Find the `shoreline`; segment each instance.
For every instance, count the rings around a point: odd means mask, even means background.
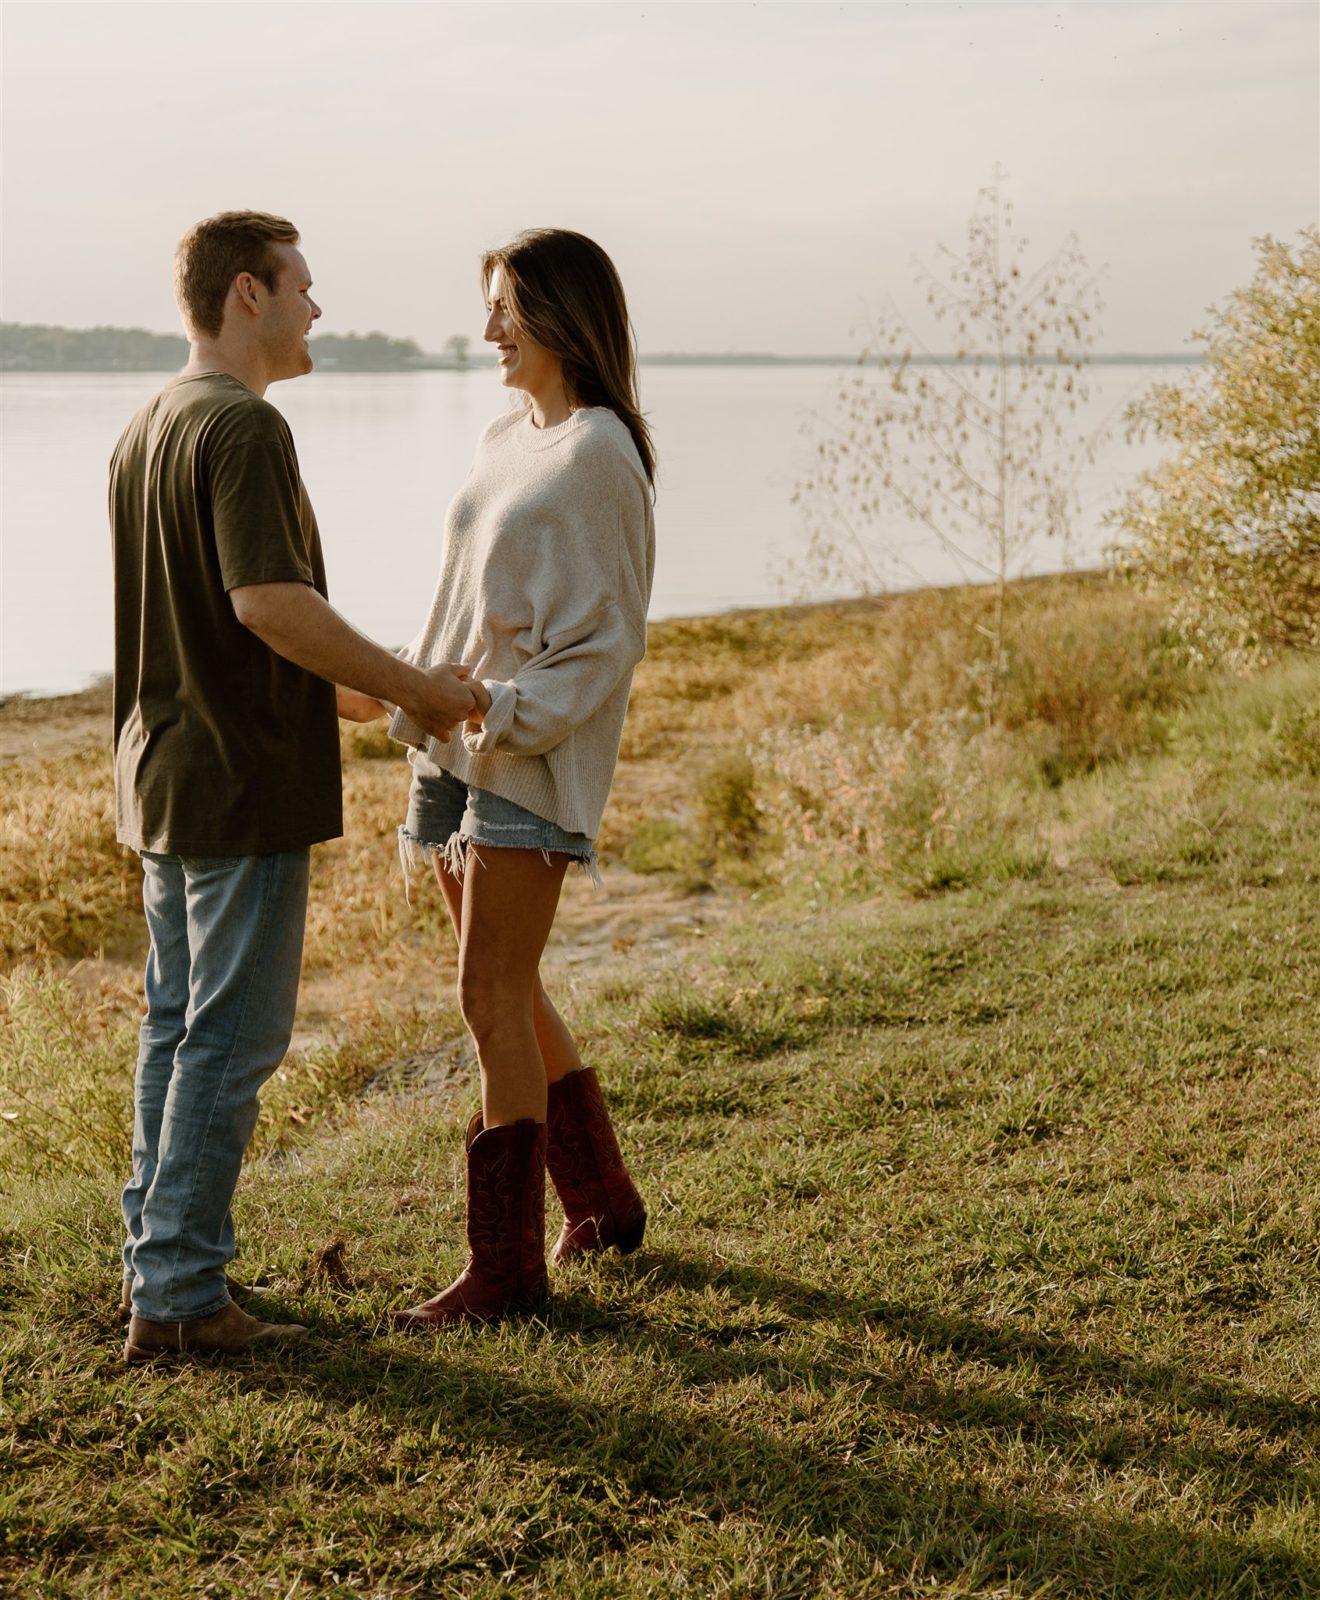
[[[112,714],[112,684],[108,674],[81,691],[49,696],[18,694],[0,698],[0,769],[10,764],[60,759],[98,742],[109,745]]]
[[[719,611],[695,612],[649,619],[650,631],[733,618],[745,621],[766,618],[800,615],[827,609],[844,611],[869,608],[893,601],[905,595],[984,587],[985,583],[920,584],[909,588],[893,588],[867,595],[841,596],[768,605],[731,606]],[[113,673],[108,670],[97,674],[80,689],[45,692],[35,688],[0,691],[0,730],[8,723],[33,721],[67,703],[71,712],[103,701],[105,713],[109,715]],[[1098,579],[1108,574],[1106,567],[1090,567],[1026,574],[1010,579],[1011,589],[1063,578]],[[0,739],[0,760],[4,759],[3,743]]]

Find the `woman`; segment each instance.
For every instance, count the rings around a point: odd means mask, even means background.
[[[484,339],[497,346],[502,383],[522,393],[522,405],[484,430],[471,474],[449,508],[442,564],[431,612],[411,655],[420,664],[459,660],[469,665],[477,709],[460,736],[440,744],[397,713],[390,732],[415,748],[408,814],[399,836],[406,874],[419,851],[431,859],[459,941],[459,1001],[480,1062],[482,1105],[466,1131],[468,1264],[452,1284],[424,1303],[394,1314],[395,1324],[417,1330],[462,1320],[485,1321],[538,1302],[547,1292],[543,1229],[547,1168],[566,1214],[553,1259],[615,1247],[626,1254],[642,1239],[647,1213],[623,1163],[595,1073],[583,1067],[575,1041],[542,986],[538,969],[570,862],[598,877],[593,843],[613,777],[634,666],[642,658],[654,556],[652,447],[636,398],[635,359],[622,285],[606,253],[581,234],[556,229],[530,231],[482,259],[488,314]]]

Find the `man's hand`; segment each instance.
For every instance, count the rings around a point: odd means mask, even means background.
[[[337,714],[341,719],[359,723],[369,722],[387,714],[387,707],[378,699],[341,685],[336,685]]]
[[[399,704],[406,714],[426,732],[441,742],[447,742],[450,733],[456,725],[470,716],[475,706],[475,695],[465,680],[469,669],[459,664],[447,663],[413,671],[408,696],[400,695]]]
[[[474,710],[464,719],[468,731],[477,732],[482,728],[485,714],[489,711],[492,701],[491,695],[480,680],[472,680],[469,684],[475,704]]]
[[[237,620],[278,654],[334,684],[349,684],[352,692],[381,707],[370,711],[372,718],[392,704],[398,706],[428,734],[442,741],[474,710],[474,696],[464,683],[470,669],[449,663],[422,670],[375,644],[347,623],[310,585],[294,582],[275,582],[236,587],[229,592]]]

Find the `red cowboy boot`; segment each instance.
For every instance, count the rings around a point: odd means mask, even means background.
[[[467,1237],[471,1257],[453,1284],[422,1304],[390,1314],[395,1327],[422,1330],[464,1321],[485,1322],[540,1303],[547,1295],[544,1234],[546,1127],[529,1119],[485,1129],[479,1113],[470,1120],[466,1137],[467,1179]]]
[[[626,1169],[594,1069],[580,1069],[549,1085],[547,1167],[565,1214],[565,1222],[551,1257],[557,1264],[579,1254],[617,1247],[623,1255],[635,1250],[642,1241],[647,1217],[645,1206]]]

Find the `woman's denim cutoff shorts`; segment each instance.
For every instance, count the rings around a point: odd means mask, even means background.
[[[397,833],[406,891],[420,851],[428,860],[438,853],[446,870],[461,878],[468,847],[539,849],[548,861],[551,854],[566,854],[597,883],[601,880],[593,841],[585,835],[573,833],[488,790],[474,788],[420,757],[414,759],[406,819]]]

